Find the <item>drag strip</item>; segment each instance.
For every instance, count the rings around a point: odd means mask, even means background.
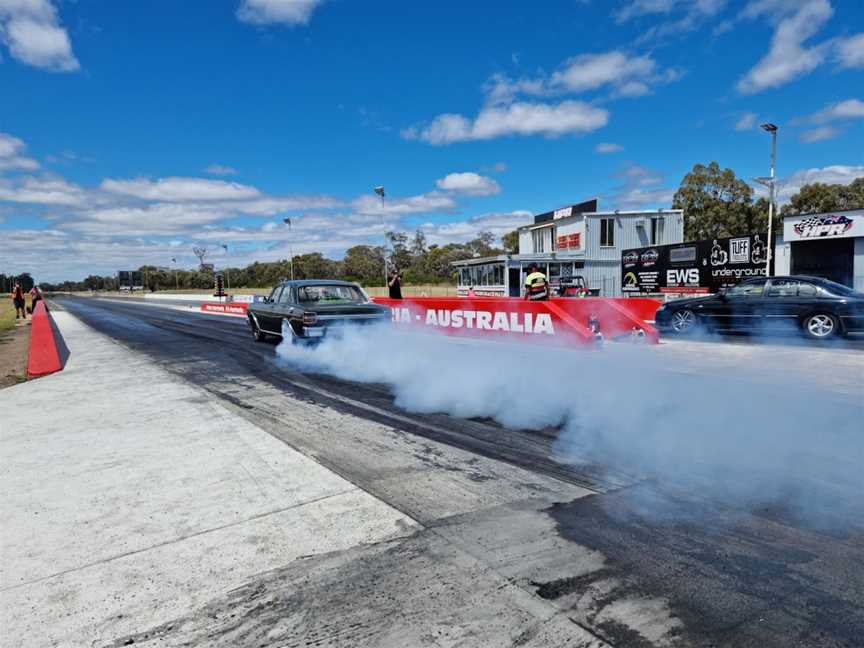
[[[837,521],[837,506],[818,518],[800,519],[794,509],[755,507],[744,501],[714,501],[697,490],[688,492],[593,463],[566,463],[554,453],[557,430],[510,430],[491,421],[406,412],[395,405],[389,387],[300,373],[276,362],[274,344],[254,344],[243,319],[218,317],[138,304],[85,298],[60,298],[58,304],[94,328],[201,388],[277,437],[423,525],[423,529],[400,546],[380,546],[348,563],[338,556],[298,562],[209,602],[198,612],[111,645],[146,644],[165,639],[164,645],[262,646],[289,618],[301,625],[316,619],[328,627],[362,628],[368,635],[352,645],[387,645],[374,630],[390,622],[411,626],[458,614],[462,603],[452,610],[436,608],[471,586],[461,578],[468,557],[479,562],[467,573],[502,579],[496,587],[527,592],[532,606],[539,602],[557,609],[562,626],[554,638],[522,636],[511,645],[654,647],[666,646],[854,648],[864,634],[864,536],[861,516]],[[447,593],[427,596],[431,573],[440,575],[447,556],[457,551],[459,566],[447,573]],[[585,628],[606,643],[576,643],[568,640],[570,627]],[[860,403],[837,397],[838,416],[860,415]],[[837,496],[860,510],[860,493],[839,489]],[[259,642],[236,643],[237,623]],[[364,602],[385,599],[394,603],[380,613]],[[325,583],[309,584],[309,570],[328,575]],[[832,466],[827,461],[821,478],[832,486]],[[471,605],[489,595],[469,590]],[[248,610],[239,622],[233,617],[238,610]],[[831,393],[820,383],[819,396]],[[310,615],[303,606],[320,606]]]

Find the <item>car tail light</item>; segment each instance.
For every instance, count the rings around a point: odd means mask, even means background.
[[[317,320],[317,315],[313,312],[306,312],[303,316],[303,325],[310,325],[314,324]]]

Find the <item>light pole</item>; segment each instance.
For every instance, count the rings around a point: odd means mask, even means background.
[[[174,265],[175,287],[175,291],[179,291],[179,283],[177,271],[177,259],[172,257],[172,262]]]
[[[383,267],[384,287],[386,292],[388,278],[387,275],[387,261],[386,257],[387,243],[387,235],[385,221],[385,190],[383,186],[377,186],[372,190],[381,198],[382,215],[381,215],[383,234],[383,245],[382,249]]]
[[[767,240],[766,271],[766,278],[771,276],[770,266],[773,253],[772,243],[773,223],[773,219],[775,195],[775,178],[776,156],[776,140],[778,127],[771,123],[766,123],[761,125],[762,129],[771,134],[771,162],[770,175],[768,180],[769,194],[769,210]]]
[[[291,280],[294,281],[294,276],[293,253],[291,239],[291,219],[287,217],[282,220],[287,225],[289,233],[289,237],[288,242],[289,246],[290,266]]]
[[[230,291],[230,259],[228,251],[228,244],[222,244],[221,246],[224,250],[226,254],[226,266],[225,270],[226,276],[226,288]]]

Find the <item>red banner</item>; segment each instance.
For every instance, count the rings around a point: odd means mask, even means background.
[[[658,341],[657,331],[645,320],[651,305],[644,302],[627,307],[628,299],[585,298],[579,299],[555,299],[547,301],[533,302],[511,298],[410,298],[399,300],[375,297],[374,302],[391,307],[392,320],[396,325],[422,327],[437,330],[448,335],[513,338],[542,343],[573,344],[594,343],[594,328],[610,339],[638,335],[653,343]],[[659,300],[651,300],[654,304],[650,320],[659,305]]]
[[[230,303],[226,304],[220,303],[206,303],[201,305],[201,310],[205,312],[219,313],[223,314],[245,316],[247,309],[247,304],[243,303]]]

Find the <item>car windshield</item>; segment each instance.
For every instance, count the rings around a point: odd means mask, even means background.
[[[329,304],[364,303],[368,300],[365,295],[357,287],[341,285],[312,285],[298,287],[298,301],[302,304]]]

